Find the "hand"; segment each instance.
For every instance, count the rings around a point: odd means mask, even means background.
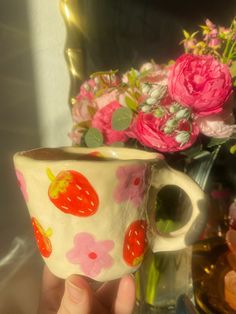
[[[73,275],[66,279],[65,281],[54,276],[45,265],[43,276],[42,295],[38,314],[98,314],[106,314],[110,313],[117,314],[131,314],[133,310],[135,302],[135,285],[133,277],[129,275],[124,276],[122,279],[108,282],[103,284],[96,290],[93,289],[89,283],[84,277],[77,275]]]

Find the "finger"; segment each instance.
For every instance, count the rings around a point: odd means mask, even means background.
[[[92,299],[92,294],[91,289],[89,285],[84,278],[80,277],[81,276],[71,275],[65,282],[65,290],[58,313],[59,314],[87,314],[91,313]]]
[[[53,275],[50,271],[47,266],[45,266],[43,272],[42,281],[42,285],[40,301],[39,305],[38,314],[56,313],[58,309],[64,290],[64,280],[61,279]]]
[[[114,305],[114,313],[117,314],[131,314],[134,308],[135,302],[135,284],[134,279],[131,275],[127,275],[121,279],[118,290],[116,299]]]
[[[114,301],[116,297],[120,281],[121,280],[112,280],[114,281],[107,282],[102,285],[96,292],[96,296],[100,303],[103,304],[106,308],[111,309],[114,303]]]
[[[57,293],[60,289],[63,293],[64,289],[64,280],[55,276],[48,268],[49,267],[45,266],[43,271],[42,282],[42,292],[45,293],[51,292],[52,293]]]

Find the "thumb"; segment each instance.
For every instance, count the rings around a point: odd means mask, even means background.
[[[65,284],[65,290],[61,303],[60,307],[57,313],[58,314],[89,314],[91,311],[91,307],[90,294],[89,292],[90,288],[88,284],[82,277],[73,275],[66,279]]]

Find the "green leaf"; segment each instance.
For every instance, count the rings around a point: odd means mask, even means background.
[[[183,30],[183,34],[186,39],[189,39],[190,35],[186,30]]]
[[[132,120],[133,115],[132,111],[129,108],[123,107],[118,109],[113,113],[112,118],[112,128],[115,130],[120,131],[124,130],[128,128]]]
[[[231,154],[235,154],[236,152],[236,144],[234,144],[234,145],[230,147],[230,152]]]
[[[85,144],[89,147],[98,147],[102,145],[103,143],[103,136],[101,132],[96,128],[90,128],[86,133],[84,138]]]
[[[200,143],[199,145],[195,145],[186,150],[182,151],[181,154],[187,156],[189,158],[193,158],[197,155],[202,151],[202,146]]]
[[[235,78],[236,76],[236,61],[233,61],[230,67],[230,72],[233,78]]]
[[[193,33],[192,33],[190,37],[193,38],[200,32],[197,31]]]
[[[136,83],[137,77],[138,79],[138,74],[137,74],[135,69],[132,68],[128,73],[127,75],[128,77],[129,85],[132,87],[134,87]]]
[[[230,139],[226,138],[211,138],[207,146],[207,147],[211,148],[209,147],[212,147],[224,144],[225,143]]]
[[[156,228],[157,228],[159,232],[164,233],[166,234],[176,230],[180,228],[180,223],[169,219],[159,219],[156,223]]]
[[[137,102],[133,99],[127,96],[125,96],[125,100],[126,104],[131,110],[136,111],[138,106]]]
[[[207,156],[211,154],[209,151],[204,150],[198,153],[193,156],[193,159],[199,159]]]

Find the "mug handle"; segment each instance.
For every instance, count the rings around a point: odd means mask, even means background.
[[[150,243],[153,252],[173,251],[183,249],[197,240],[202,232],[205,226],[207,218],[207,199],[205,194],[198,185],[198,184],[185,174],[172,168],[163,161],[163,167],[154,167],[152,175],[151,186],[155,187],[155,194],[156,196],[159,190],[167,185],[175,185],[181,188],[186,193],[190,200],[192,209],[190,216],[187,222],[179,229],[169,233],[166,235],[160,234],[156,227],[155,215],[156,207],[151,213],[150,220],[151,232]]]

